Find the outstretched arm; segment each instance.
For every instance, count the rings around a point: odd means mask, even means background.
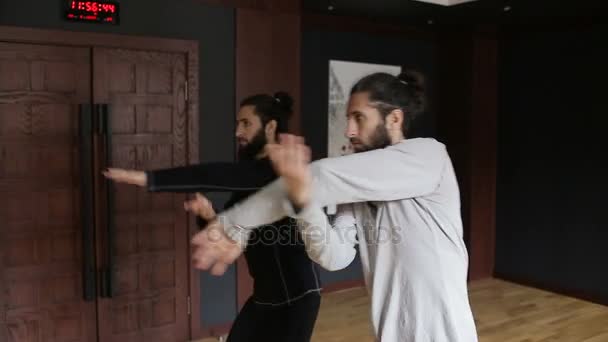
[[[311,165],[312,177],[300,177],[301,168],[298,163],[283,163],[285,170],[277,169],[277,173],[283,177],[218,216],[220,220],[213,222],[210,227],[223,232],[222,236],[227,237],[218,243],[210,243],[204,231],[192,240],[196,249],[194,259],[203,260],[197,267],[204,269],[225,269],[226,265],[233,262],[246,245],[249,228],[267,224],[285,216],[296,216],[291,208],[293,204],[299,207],[302,215],[327,205],[371,201],[389,201],[422,196],[434,192],[439,186],[443,169],[448,163],[449,159],[444,145],[432,139],[411,139],[386,148],[342,157],[321,160]],[[311,215],[299,218],[309,223],[316,221]],[[229,246],[225,241],[232,242],[234,246]]]
[[[145,187],[152,192],[185,192],[224,191],[247,191],[259,189],[271,182],[274,178],[274,173],[270,164],[264,161],[243,161],[236,163],[220,162],[208,163],[158,170],[142,171],[111,168],[103,172],[106,177],[117,182],[131,184]]]
[[[386,148],[340,157],[323,159],[311,164],[312,182],[309,192],[303,195],[308,198],[306,205],[321,207],[338,204],[372,201],[389,201],[417,197],[432,193],[438,187],[443,169],[449,160],[444,145],[432,139],[412,139]],[[270,223],[284,216],[289,216],[291,204],[287,193],[289,178],[282,177],[235,206],[219,214],[227,225],[227,232],[231,235],[232,226],[253,227]]]

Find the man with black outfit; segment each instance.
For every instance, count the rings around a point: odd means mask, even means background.
[[[240,311],[230,331],[228,342],[251,341],[310,341],[320,304],[320,288],[316,267],[307,254],[304,243],[293,219],[284,218],[276,222],[259,228],[251,235],[245,255],[254,284],[253,294]],[[231,191],[232,195],[225,207],[229,208],[278,178],[264,150],[267,143],[276,143],[278,134],[286,131],[288,117],[292,112],[293,101],[287,93],[278,93],[273,96],[267,95],[255,95],[242,100],[237,119],[236,136],[239,148],[239,161],[235,163],[210,163],[153,171],[139,171],[116,169],[108,169],[103,174],[108,178],[118,182],[144,186],[151,192]],[[185,208],[202,216],[201,208],[211,216],[215,213],[203,196],[197,195],[196,199],[185,203]]]

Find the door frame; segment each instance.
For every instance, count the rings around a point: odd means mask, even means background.
[[[121,48],[139,50],[180,53],[186,55],[188,89],[187,116],[188,124],[187,163],[194,164],[199,163],[199,42],[190,40],[144,37],[116,34],[81,32],[8,26],[0,26],[0,42],[54,45],[59,46]],[[209,334],[209,327],[204,327],[201,321],[201,305],[200,296],[201,288],[199,272],[189,265],[189,293],[190,300],[189,333],[191,339],[201,338]],[[188,236],[182,237],[188,240],[198,231],[194,218],[190,217],[187,230]],[[0,296],[1,304],[4,296]],[[187,253],[190,255],[190,248]]]

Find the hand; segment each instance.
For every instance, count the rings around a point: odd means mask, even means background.
[[[243,253],[243,249],[234,241],[229,238],[225,233],[220,223],[214,219],[206,228],[195,235],[192,239],[193,252],[192,259],[194,267],[198,269],[205,270],[211,269],[210,274],[218,276],[223,275],[230,264],[234,263],[239,256]]]
[[[123,183],[135,185],[142,187],[147,186],[147,177],[146,173],[142,171],[132,170],[128,170],[116,168],[109,168],[102,172],[105,177],[118,183]]]
[[[289,198],[297,205],[304,208],[310,201],[311,193],[312,177],[309,166],[311,155],[310,148],[304,144],[304,138],[293,135],[283,133],[280,137],[280,144],[268,144],[266,148],[269,157],[277,174],[283,178],[287,185]]]
[[[211,221],[215,218],[216,214],[210,201],[204,196],[197,192],[194,199],[189,200],[184,203],[184,207],[186,211],[192,212],[194,214],[199,216],[207,221]]]

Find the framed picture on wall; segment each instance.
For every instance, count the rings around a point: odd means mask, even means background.
[[[349,141],[345,136],[346,124],[346,108],[351,88],[358,80],[367,75],[377,72],[385,72],[394,75],[398,75],[401,71],[401,66],[365,63],[348,61],[334,60],[330,60],[329,64],[328,125],[328,157],[334,157],[352,153],[352,148]]]

